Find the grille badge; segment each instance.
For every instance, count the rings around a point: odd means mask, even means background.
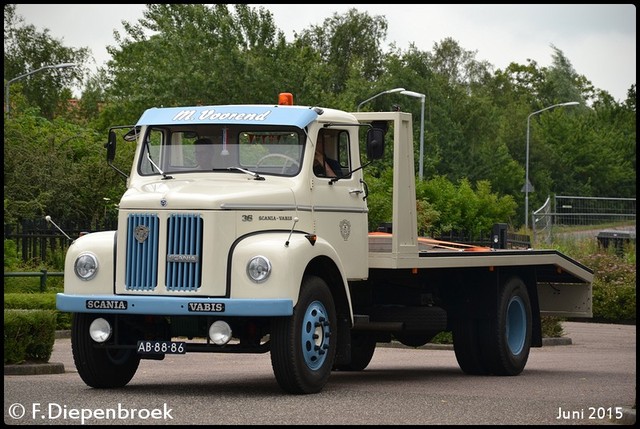
[[[139,225],[135,227],[134,235],[135,239],[140,243],[142,243],[148,238],[149,234],[149,229],[147,226],[143,225]]]

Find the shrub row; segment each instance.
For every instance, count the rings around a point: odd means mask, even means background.
[[[4,309],[4,364],[20,364],[28,361],[39,362],[48,362],[52,354],[55,337],[56,316],[55,311],[46,310]]]
[[[54,330],[69,330],[71,326],[72,313],[59,312],[56,308],[56,295],[49,293],[4,293],[4,309],[13,309],[50,310],[54,312],[56,321]]]

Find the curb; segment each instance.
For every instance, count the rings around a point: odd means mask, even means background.
[[[44,363],[29,363],[4,365],[4,375],[34,375],[57,374],[62,374],[66,372],[63,363],[55,362],[48,362]],[[55,330],[55,339],[70,338],[70,330]]]
[[[634,409],[623,407],[622,410],[623,415],[621,419],[612,421],[615,422],[613,423],[624,425],[635,425],[636,421],[636,410]]]
[[[636,423],[636,412],[635,408],[630,408],[622,407],[622,417],[620,420],[616,420],[615,423],[622,425],[635,425]]]
[[[453,350],[453,344],[445,344],[429,343],[422,346],[416,347],[412,347],[403,345],[394,340],[389,343],[378,343],[376,347],[380,347],[407,348],[419,349],[436,350]],[[553,338],[550,337],[542,339],[542,346],[545,347],[549,346],[572,345],[572,339],[567,337]]]
[[[32,375],[55,374],[61,374],[65,373],[64,363],[55,362],[48,362],[46,363],[30,363],[20,364],[4,365],[4,375]]]

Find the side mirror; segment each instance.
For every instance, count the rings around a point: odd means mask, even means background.
[[[384,139],[385,133],[383,129],[377,128],[370,128],[367,132],[366,147],[367,159],[372,160],[381,159],[384,154]]]
[[[116,148],[116,134],[112,129],[109,133],[108,138],[108,142],[104,145],[107,150],[107,162],[109,163],[113,162],[115,158]]]

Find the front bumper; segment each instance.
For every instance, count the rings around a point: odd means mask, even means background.
[[[204,316],[208,315],[260,317],[271,316],[291,316],[293,312],[293,301],[289,299],[240,299],[218,298],[197,298],[162,296],[108,295],[70,295],[59,292],[56,297],[56,306],[59,311],[74,313],[101,313],[118,314],[161,315],[170,316],[177,315]]]

